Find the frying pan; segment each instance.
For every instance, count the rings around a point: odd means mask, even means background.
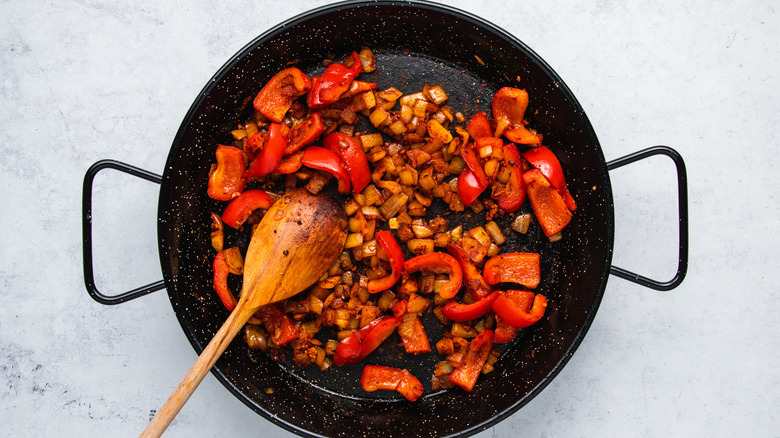
[[[286,429],[303,436],[468,436],[487,428],[517,411],[548,385],[574,353],[594,319],[610,273],[656,290],[671,290],[682,282],[687,269],[687,195],[685,167],[681,156],[670,147],[658,146],[606,163],[595,132],[574,95],[554,71],[539,56],[513,36],[473,15],[442,5],[424,2],[349,1],[316,9],[285,22],[255,39],[228,61],[198,95],[176,134],[162,177],[117,161],[105,160],[95,163],[85,175],[83,212],[85,285],[92,298],[103,304],[119,304],[165,287],[181,327],[197,352],[201,351],[228,316],[212,289],[209,213],[225,207],[206,195],[207,178],[217,144],[230,142],[229,131],[251,114],[251,100],[267,80],[280,70],[293,64],[312,76],[321,72],[323,58],[341,60],[352,51],[367,46],[378,56],[378,71],[360,78],[411,93],[419,91],[425,83],[442,85],[450,96],[448,104],[467,115],[489,110],[490,97],[501,86],[525,87],[532,99],[527,116],[531,126],[544,134],[545,143],[559,157],[578,208],[561,241],[550,243],[535,223],[525,236],[508,231],[509,214],[498,221],[508,238],[501,252],[530,251],[542,254],[542,282],[537,290],[549,298],[546,317],[504,347],[494,372],[481,376],[471,394],[459,389],[432,391],[428,380],[439,355],[413,356],[401,354],[397,339],[391,338],[363,363],[355,366],[332,367],[327,371],[274,362],[265,354],[248,351],[242,339],[235,340],[211,371],[228,390],[260,415]],[[161,184],[158,211],[159,250],[164,280],[114,296],[106,296],[96,288],[92,270],[91,203],[92,181],[99,171],[111,168]],[[680,245],[677,274],[669,281],[658,281],[612,266],[614,212],[609,170],[658,154],[670,157],[677,167]],[[393,392],[363,393],[358,384],[360,372],[365,363],[405,367],[425,383],[426,394],[411,404]],[[484,216],[467,212],[448,216],[451,226],[463,224],[465,229],[484,223]],[[426,330],[433,343],[440,339],[442,328],[426,319]],[[246,245],[246,236],[237,235],[236,244]]]

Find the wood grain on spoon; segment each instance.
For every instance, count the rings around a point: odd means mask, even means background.
[[[346,216],[341,205],[333,199],[324,195],[312,195],[302,187],[283,195],[266,213],[253,233],[245,259],[243,288],[237,305],[223,325],[203,351],[193,366],[143,432],[141,437],[160,437],[217,360],[240,330],[257,310],[264,305],[286,299],[304,290],[320,278],[334,263],[342,251],[346,236]]]

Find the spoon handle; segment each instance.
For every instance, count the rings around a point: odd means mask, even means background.
[[[200,355],[189,371],[178,385],[162,407],[157,412],[140,436],[144,438],[149,437],[160,437],[164,432],[227,347],[253,314],[256,309],[249,305],[246,300],[241,299],[236,307],[222,326]]]

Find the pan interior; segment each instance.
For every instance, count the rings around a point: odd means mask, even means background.
[[[229,142],[229,131],[244,119],[252,98],[273,74],[292,64],[311,74],[321,71],[323,58],[339,60],[364,46],[372,47],[378,58],[378,71],[360,78],[379,83],[381,89],[392,85],[409,94],[420,90],[425,83],[442,85],[450,97],[448,104],[468,117],[478,111],[489,111],[490,97],[502,85],[528,89],[531,101],[527,115],[531,125],[544,134],[545,144],[559,156],[578,209],[561,242],[549,243],[535,224],[526,236],[504,231],[510,238],[502,251],[535,251],[542,254],[543,281],[538,290],[551,300],[545,318],[505,348],[494,372],[482,377],[471,394],[457,389],[431,393],[429,379],[438,355],[414,356],[400,354],[401,349],[391,337],[366,363],[406,367],[426,384],[426,395],[415,403],[408,403],[390,393],[363,393],[358,383],[362,365],[332,368],[325,372],[272,362],[265,354],[249,353],[242,339],[236,339],[217,363],[214,373],[229,390],[260,414],[284,428],[305,436],[420,436],[471,435],[516,411],[547,385],[574,352],[595,315],[606,283],[612,248],[612,199],[604,158],[592,127],[568,88],[538,56],[513,37],[479,19],[443,6],[401,2],[351,2],[322,8],[293,19],[253,41],[223,67],[195,101],[176,136],[164,173],[160,199],[160,254],[170,300],[187,337],[200,352],[228,316],[213,291],[210,265],[213,255],[209,239],[209,213],[225,207],[206,196],[207,177],[217,144]],[[465,229],[485,221],[482,215],[462,214],[448,217],[451,227],[463,222]],[[428,321],[425,326],[433,344],[441,337],[439,324]],[[508,231],[507,216],[499,224]]]

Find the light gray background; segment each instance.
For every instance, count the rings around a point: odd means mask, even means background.
[[[670,293],[655,292],[613,277],[588,335],[568,365],[546,390],[513,416],[478,436],[581,437],[667,436],[780,437],[779,297],[778,240],[778,176],[780,4],[770,1],[522,1],[507,10],[508,1],[459,1],[451,3],[507,29],[543,56],[573,90],[597,131],[607,160],[656,144],[669,144],[684,156],[689,174],[690,268],[685,284]],[[249,41],[276,24],[326,1],[230,1],[218,2],[112,1],[0,1],[0,168],[2,243],[0,270],[0,436],[136,436],[196,358],[177,322],[164,291],[117,307],[100,306],[88,297],[83,287],[81,245],[81,185],[86,168],[99,159],[114,158],[160,174],[178,126],[199,91],[222,64]],[[161,278],[156,243],[157,185],[107,170],[99,175],[94,192],[97,285],[107,292],[117,292]],[[663,279],[671,277],[676,261],[676,189],[671,161],[661,157],[612,172],[616,212],[615,264]],[[290,436],[243,405],[209,375],[172,425],[167,436]]]

